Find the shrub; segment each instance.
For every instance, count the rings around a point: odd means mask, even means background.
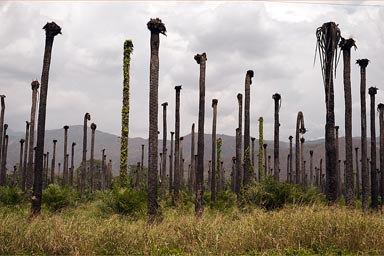
[[[125,189],[115,187],[111,192],[107,193],[103,200],[105,205],[114,212],[117,213],[127,215],[132,215],[145,213],[147,208],[147,196],[146,192],[140,191],[141,190]]]
[[[272,210],[281,208],[287,204],[307,204],[324,201],[324,196],[323,196],[317,192],[316,188],[310,187],[305,190],[301,187],[286,183],[281,182],[277,182],[272,176],[268,176],[259,183],[250,185],[243,188],[241,193],[241,197],[240,201],[242,206],[251,205],[256,205],[261,207],[267,210]]]
[[[19,188],[5,187],[0,187],[0,205],[7,205],[5,206],[13,205],[17,205],[23,202],[23,195]]]
[[[57,184],[50,184],[43,192],[42,203],[51,211],[57,211],[74,204],[75,201],[77,197],[77,193],[73,191],[67,187],[61,187]]]

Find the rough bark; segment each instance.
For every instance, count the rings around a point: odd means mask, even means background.
[[[201,54],[197,54],[194,58],[200,66],[199,89],[199,106],[198,129],[198,147],[197,152],[198,156],[196,178],[196,190],[195,213],[196,217],[202,217],[204,209],[204,203],[203,199],[204,191],[204,130],[205,108],[205,84],[206,62],[207,61],[206,52]]]
[[[46,35],[45,47],[43,65],[41,80],[41,87],[39,105],[38,123],[37,132],[37,142],[34,167],[35,171],[34,173],[33,192],[31,208],[31,214],[35,216],[40,214],[41,209],[42,191],[42,170],[43,162],[44,142],[45,132],[46,110],[47,100],[48,86],[49,72],[51,59],[51,55],[54,38],[57,34],[61,33],[61,29],[58,25],[53,22],[47,24],[42,28],[45,29]],[[33,147],[33,143],[30,143],[29,147]],[[33,126],[31,124],[31,132]]]
[[[279,180],[279,173],[280,169],[279,164],[279,129],[280,125],[279,120],[279,112],[281,105],[281,95],[277,93],[275,93],[272,97],[274,101],[274,177],[278,182]]]
[[[251,137],[251,167],[252,171],[251,172],[253,173],[253,177],[256,181],[257,180],[257,176],[255,172],[255,137]]]
[[[302,112],[300,111],[299,111],[297,116],[296,129],[296,136],[295,141],[296,139],[295,148],[295,172],[295,176],[296,184],[300,184],[302,181],[303,176],[301,168],[300,153],[300,135],[301,135],[305,134],[306,130],[304,122],[304,117]]]
[[[252,79],[254,75],[254,73],[252,70],[248,70],[246,74],[245,83],[245,87],[244,118],[244,163],[243,180],[243,184],[246,185],[250,182],[252,175],[250,167],[250,86],[252,83]]]
[[[83,197],[85,196],[86,178],[86,169],[87,171],[86,163],[87,143],[87,121],[91,121],[91,117],[89,113],[85,113],[84,117],[83,130],[83,144],[82,163],[80,187],[81,196]]]
[[[267,144],[263,144],[264,158],[264,176],[267,176],[268,174],[268,164],[267,160],[268,162],[267,158],[268,160],[267,151]]]
[[[180,186],[180,155],[179,151],[180,143],[180,92],[182,88],[181,84],[180,86],[175,86],[176,95],[176,99],[175,122],[175,147],[174,174],[174,178],[173,182],[174,182],[173,188],[174,192],[174,199],[178,201]]]

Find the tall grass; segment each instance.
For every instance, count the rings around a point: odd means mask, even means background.
[[[87,255],[101,254],[150,255],[235,255],[278,254],[384,254],[384,219],[379,213],[372,213],[363,215],[360,210],[348,209],[342,206],[331,208],[322,205],[300,206],[290,206],[274,211],[266,211],[259,208],[244,212],[237,209],[225,214],[217,210],[207,208],[202,219],[196,220],[192,209],[188,211],[171,208],[164,209],[162,222],[151,226],[147,225],[145,216],[135,219],[115,214],[104,215],[99,205],[100,201],[86,203],[54,213],[44,210],[40,217],[28,220],[28,207],[26,206],[18,211],[4,207],[0,208],[0,254],[64,254]]]

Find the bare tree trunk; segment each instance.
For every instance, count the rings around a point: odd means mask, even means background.
[[[251,167],[253,175],[253,177],[256,181],[257,179],[257,174],[255,172],[255,137],[251,137]]]
[[[162,161],[161,184],[161,190],[162,200],[165,200],[166,194],[166,172],[167,152],[167,145],[166,147],[167,141],[167,120],[166,113],[168,104],[169,103],[165,102],[162,104],[163,108],[163,147],[162,151],[163,157]]]
[[[23,168],[22,175],[22,191],[25,192],[26,190],[27,169],[27,161],[29,145],[29,127],[30,125],[28,121],[26,121],[26,132],[25,139],[24,156]]]
[[[359,167],[358,150],[360,148],[356,147],[355,148],[356,156],[355,160],[356,166],[356,193],[357,199],[360,199],[360,178]]]
[[[241,130],[242,129],[238,128],[236,130],[236,165],[235,184],[235,191],[238,197],[239,197],[241,188],[241,174],[240,176],[241,168]]]
[[[310,150],[310,180],[309,178],[310,186],[314,185],[313,184],[313,155],[314,151],[312,150]]]
[[[290,140],[289,149],[289,183],[292,184],[294,179],[293,178],[293,169],[292,160],[293,156],[292,143],[293,136],[289,136],[289,142]]]
[[[339,136],[338,134],[339,126],[336,126],[334,127],[335,131],[335,143],[336,151],[337,169],[337,191],[338,199],[340,198],[342,193],[341,192],[341,170],[340,166],[339,151]]]
[[[76,143],[74,142],[72,142],[71,155],[71,165],[69,179],[69,184],[72,188],[73,185],[74,175],[73,176],[74,172],[74,148],[76,145]]]
[[[210,175],[211,179],[210,178],[211,194],[211,201],[214,202],[216,201],[216,187],[217,189],[216,182],[216,147],[216,133],[217,113],[217,108],[218,100],[213,98],[212,103],[213,112],[212,131],[212,156],[211,165],[212,163]]]
[[[5,95],[0,95],[1,101],[1,105],[0,124],[0,166],[0,186],[3,182],[2,179],[3,174],[2,173],[2,166],[3,158],[2,160],[3,155],[3,151],[2,153],[4,142],[4,130],[3,132],[4,126],[5,107]]]
[[[295,174],[296,178],[296,184],[300,184],[302,181],[303,174],[302,174],[300,158],[300,133],[301,135],[305,134],[306,130],[304,123],[304,117],[302,112],[300,111],[299,111],[297,116],[296,129],[296,139],[295,137],[296,143],[295,147],[296,151],[295,156],[296,160],[296,164],[295,166],[296,170]]]
[[[68,166],[66,161],[65,161],[67,153],[68,132],[69,126],[66,125],[62,128],[64,128],[64,148],[63,153],[64,151],[63,163],[63,183],[64,185],[68,185]]]
[[[259,181],[261,181],[263,176],[263,169],[264,171],[263,164],[263,143],[264,145],[263,138],[263,118],[261,117],[260,116],[258,120],[259,122],[259,145],[258,162],[258,171]]]
[[[268,159],[267,150],[267,144],[263,144],[264,158],[264,175],[267,176],[268,174],[268,167],[269,169],[267,160]]]
[[[379,117],[380,135],[380,172],[381,176],[380,177],[380,185],[381,191],[380,189],[381,203],[381,212],[383,212],[384,210],[384,104],[380,103],[381,104],[378,104]]]
[[[320,180],[320,184],[321,192],[325,192],[325,185],[323,181],[323,174],[324,176],[322,166],[323,159],[320,159],[320,166],[319,170],[320,174],[319,176]]]
[[[243,170],[242,159],[242,153],[241,149],[242,145],[242,127],[243,103],[243,99],[242,94],[238,93],[237,95],[238,103],[238,123],[239,133],[238,135],[236,131],[236,136],[238,136],[238,142],[236,142],[236,147],[239,147],[236,152],[237,165],[236,171],[236,175],[238,176],[236,179],[236,185],[238,193],[239,195],[242,185]]]
[[[279,169],[280,171],[279,162],[279,125],[280,127],[279,118],[279,112],[281,105],[281,95],[277,93],[275,93],[272,97],[274,101],[274,177],[278,182],[279,180]]]
[[[105,161],[106,157],[105,153],[105,149],[102,149],[102,161],[101,166],[102,164],[101,179],[101,187],[102,191],[104,191],[106,187],[106,181],[105,176],[106,170]]]
[[[204,203],[203,199],[204,191],[204,130],[205,108],[205,84],[206,62],[207,58],[205,53],[200,54],[196,54],[194,58],[200,66],[199,91],[199,107],[198,130],[198,156],[196,178],[196,190],[195,213],[196,217],[202,217],[204,209]]]
[[[53,22],[47,23],[44,27],[46,34],[46,38],[43,65],[41,80],[41,87],[39,105],[38,125],[37,132],[37,144],[35,156],[34,167],[35,171],[34,173],[33,192],[31,208],[31,215],[35,216],[40,214],[41,209],[42,191],[42,173],[44,145],[45,130],[46,112],[49,73],[52,49],[54,37],[61,32],[61,28]],[[31,130],[32,132],[35,126],[31,124]],[[28,146],[33,147],[33,142]],[[30,137],[33,137],[32,133]]]
[[[183,143],[184,137],[180,137],[180,142],[179,147],[180,147],[179,151],[180,157],[180,172],[179,176],[180,180],[180,190],[183,190],[184,188],[184,165],[183,148]]]
[[[216,189],[217,193],[221,192],[223,189],[222,183],[223,175],[222,169],[220,163],[221,165],[221,151],[222,139],[220,138],[218,138],[216,142],[216,170],[217,174],[216,185]]]
[[[142,181],[143,183],[144,169],[144,146],[146,145],[142,144],[141,146],[142,146],[141,162],[140,168],[140,172],[138,173],[139,187],[140,188]]]
[[[45,177],[45,173],[47,170],[47,155],[45,152],[43,155],[43,177]],[[44,180],[43,182],[43,189],[44,187]]]
[[[7,161],[8,143],[9,138],[6,132],[8,125],[6,124],[4,124],[4,134],[3,138],[4,138],[3,142],[2,157],[2,163],[1,167],[2,171],[2,181],[0,185],[5,186],[7,185],[7,178],[6,173],[7,167],[6,169]]]
[[[236,175],[235,176],[236,172],[236,157],[232,157],[232,166],[231,171],[232,169],[231,176],[231,191],[235,193],[236,192],[235,189],[235,183],[236,185],[235,181]]]
[[[174,132],[171,131],[171,144],[170,159],[169,177],[169,193],[172,193],[173,189],[173,163],[174,165],[173,159],[174,151],[173,153],[174,143]]]
[[[195,163],[194,159],[195,151],[195,125],[193,122],[191,130],[191,154],[190,156],[191,160],[190,177],[189,176],[190,181],[190,185],[189,189],[191,196],[194,191],[195,193],[195,175],[196,175],[194,171],[195,169]]]
[[[21,139],[20,142],[20,149],[19,158],[18,175],[18,180],[19,186],[22,190],[22,183],[21,185],[22,178],[23,166],[22,168],[23,164],[23,148],[25,140],[23,139]]]
[[[254,73],[252,70],[248,70],[246,74],[245,83],[245,99],[244,120],[244,162],[243,181],[244,185],[247,185],[250,181],[251,177],[253,176],[250,169],[250,86],[252,83],[252,79],[254,75]]]
[[[179,154],[180,145],[179,147],[180,141],[180,95],[181,85],[177,86],[175,86],[176,94],[176,101],[175,122],[175,151],[174,172],[174,184],[173,188],[174,192],[174,199],[178,201],[180,186],[180,152]]]
[[[158,182],[157,168],[158,160],[158,91],[159,69],[159,48],[160,40],[159,35],[160,33],[165,34],[166,30],[165,25],[157,17],[156,19],[152,19],[147,23],[147,27],[151,32],[150,47],[151,45],[150,74],[150,88],[149,119],[149,139],[148,162],[148,208],[149,222],[154,221],[156,217],[160,215],[158,200],[158,190],[157,192]]]
[[[212,162],[210,159],[208,162],[208,189],[211,190],[210,185],[211,187],[212,181],[212,174],[211,172]]]
[[[377,94],[377,90],[379,90],[375,87],[370,87],[369,89],[370,101],[370,117],[371,139],[371,198],[372,202],[371,207],[376,210],[378,209],[378,196],[379,192],[378,187],[377,173],[376,166],[376,137],[375,106],[375,95]]]
[[[55,177],[54,179],[55,169],[56,153],[56,145],[57,141],[55,138],[53,141],[53,153],[51,163],[51,177],[50,182],[53,183],[54,183]]]
[[[85,196],[86,178],[86,172],[87,168],[86,163],[87,143],[87,121],[91,121],[91,117],[89,113],[85,113],[84,117],[83,132],[83,150],[82,161],[81,178],[80,187],[81,197],[83,197]]]
[[[94,187],[94,156],[95,138],[95,132],[97,128],[97,126],[95,123],[91,123],[91,148],[90,165],[90,184],[91,192],[94,192],[95,188]]]
[[[369,174],[367,166],[367,139],[366,116],[366,68],[369,62],[370,61],[367,59],[356,60],[360,67],[360,73],[361,77],[360,88],[360,94],[361,116],[361,156],[362,162],[361,160],[362,192],[362,205],[363,211],[367,211],[369,206]]]

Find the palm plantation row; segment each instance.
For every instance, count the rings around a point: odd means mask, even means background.
[[[329,203],[334,204],[344,191],[347,205],[354,206],[354,196],[360,197],[360,178],[362,186],[361,194],[364,212],[368,209],[369,191],[371,187],[371,207],[378,209],[379,187],[378,176],[380,177],[380,188],[384,188],[384,175],[378,175],[376,171],[375,96],[377,88],[368,88],[371,101],[371,162],[367,161],[366,102],[366,75],[367,59],[358,60],[361,72],[361,164],[360,173],[358,166],[358,148],[356,148],[356,166],[355,177],[353,171],[352,124],[352,111],[350,69],[351,49],[355,44],[354,39],[343,39],[336,23],[330,22],[324,24],[316,30],[317,45],[325,91],[326,113],[325,138],[325,174],[320,160],[319,168],[313,165],[313,151],[310,151],[309,174],[307,171],[304,150],[306,128],[304,124],[304,114],[300,111],[297,115],[295,141],[295,152],[293,152],[293,136],[289,137],[290,148],[287,157],[287,176],[285,180],[280,174],[279,115],[282,95],[275,93],[272,97],[274,104],[274,131],[273,168],[271,157],[267,155],[267,144],[263,144],[263,117],[259,118],[259,128],[257,166],[255,160],[255,140],[250,134],[250,92],[254,71],[248,70],[245,75],[244,106],[243,111],[243,94],[237,94],[238,106],[238,126],[235,131],[236,135],[236,150],[232,160],[232,168],[229,188],[238,195],[249,186],[269,175],[273,176],[276,180],[304,186],[318,186],[321,191],[325,192]],[[160,34],[166,34],[166,27],[159,18],[149,20],[147,27],[151,32],[150,43],[151,54],[150,61],[148,167],[147,179],[148,191],[148,213],[151,222],[161,214],[158,201],[159,197],[164,201],[168,190],[175,205],[179,202],[181,190],[187,188],[191,195],[195,195],[195,215],[201,217],[204,211],[204,191],[209,188],[211,195],[211,201],[215,201],[219,192],[226,189],[226,179],[221,158],[222,140],[218,138],[216,128],[219,99],[212,99],[213,122],[212,127],[212,152],[208,173],[204,169],[204,142],[206,53],[196,54],[193,58],[199,66],[199,103],[197,133],[197,149],[195,149],[195,123],[191,129],[191,152],[189,168],[184,178],[183,138],[180,134],[180,97],[182,85],[175,86],[175,130],[171,132],[171,146],[169,152],[167,146],[167,101],[161,104],[163,112],[162,144],[162,152],[158,153],[158,138],[160,131],[158,124],[159,101],[158,96]],[[31,214],[35,215],[40,214],[43,184],[55,183],[56,157],[55,153],[57,140],[53,140],[53,154],[49,173],[49,152],[44,153],[45,119],[46,111],[49,70],[54,37],[61,32],[61,28],[53,22],[45,24],[46,42],[43,63],[37,125],[37,142],[34,148],[35,119],[37,104],[37,93],[40,85],[37,80],[32,82],[32,96],[31,119],[26,124],[26,137],[20,140],[20,160],[12,178],[20,177],[18,184],[26,193],[33,186]],[[122,188],[130,186],[138,188],[144,177],[144,145],[142,145],[142,159],[136,168],[136,180],[129,182],[128,175],[129,98],[130,66],[130,56],[133,51],[133,42],[128,40],[124,42],[123,73],[124,76],[120,160],[120,175],[117,181]],[[97,189],[111,188],[112,178],[111,162],[107,167],[105,151],[102,152],[101,172],[96,173],[94,152],[96,124],[91,123],[91,149],[89,167],[87,172],[87,125],[92,117],[87,112],[84,117],[83,149],[81,169],[76,181],[79,190],[83,196],[87,188],[92,192]],[[338,60],[337,53],[339,49],[343,52],[344,72],[345,118],[345,148],[344,189],[342,189],[338,142],[338,127],[335,123],[333,73]],[[5,96],[1,96],[0,139],[0,160],[1,164],[0,185],[6,186],[6,167],[8,136],[6,132],[7,126],[4,122]],[[71,163],[69,167],[69,155],[67,149],[68,126],[64,126],[63,185],[74,186],[74,148],[76,144],[72,142]],[[380,173],[384,173],[384,105],[379,103],[380,141]],[[368,163],[371,164],[371,180],[369,183]],[[204,174],[208,174],[208,184],[204,182]],[[384,189],[380,189],[382,199],[384,197]],[[167,156],[169,156],[169,167],[167,167]]]

